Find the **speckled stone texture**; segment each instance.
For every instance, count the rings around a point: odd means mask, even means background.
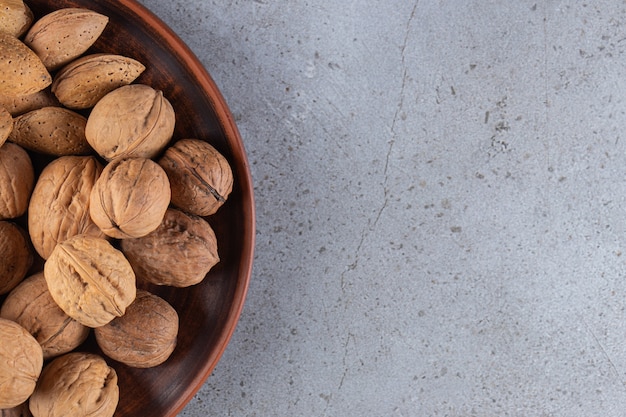
[[[217,83],[237,120],[249,157],[256,192],[258,234],[254,270],[246,304],[234,336],[212,376],[183,411],[181,417],[220,416],[464,416],[623,416],[626,409],[626,254],[626,100],[626,5],[620,1],[446,1],[198,0],[145,0],[141,1],[171,27],[199,57]]]

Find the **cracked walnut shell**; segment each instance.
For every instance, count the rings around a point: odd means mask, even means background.
[[[15,289],[9,293],[0,310],[0,317],[14,321],[26,329],[38,342],[42,346],[44,360],[72,351],[84,342],[89,333],[89,329],[65,314],[58,306],[50,294],[43,273],[40,272],[25,279]]]
[[[203,280],[211,268],[219,262],[216,236],[209,223],[199,216],[186,214],[178,209],[168,209],[161,225],[154,231],[146,236],[134,239],[124,239],[121,243],[121,248],[134,270],[138,279],[158,285],[167,285],[177,287],[186,287],[197,284]]]
[[[109,367],[105,360],[100,356],[92,353],[72,352],[56,358],[49,363],[43,370],[38,384],[29,401],[30,410],[34,417],[113,417],[119,401],[119,391],[117,374],[113,368]]]
[[[92,190],[90,198],[90,213],[93,220],[105,234],[111,237],[120,239],[141,237],[155,230],[161,222],[169,205],[171,192],[169,181],[166,174],[158,164],[150,159],[140,158],[119,158],[107,164]]]
[[[54,248],[57,244],[75,235],[84,234],[102,238],[106,236],[91,219],[89,209],[90,193],[103,168],[96,158],[92,156],[62,156],[49,163],[40,174],[31,196],[28,212],[28,227],[32,243],[35,249],[43,259],[47,259]]]
[[[109,323],[94,330],[96,341],[106,356],[131,367],[142,368],[147,368],[159,365],[166,361],[174,350],[177,340],[179,321],[177,312],[167,301],[145,290],[138,290],[136,299],[128,308],[124,315],[113,320]]]
[[[42,350],[39,344],[28,331],[18,324],[10,320],[0,318],[0,366],[0,409],[11,408],[15,407],[27,400],[34,390],[43,367],[43,357]]]
[[[84,235],[77,235],[57,245],[44,265],[44,275],[52,298],[66,314],[86,326],[94,328],[101,326],[122,315],[135,298],[136,294],[135,275],[125,256],[105,239]]]

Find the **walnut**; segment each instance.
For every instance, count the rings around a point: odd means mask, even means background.
[[[39,344],[28,331],[18,324],[12,321],[0,318],[0,363],[0,409],[11,408],[15,407],[27,400],[34,390],[38,379],[42,370],[43,360],[42,350]]]
[[[143,84],[132,84],[117,88],[106,95],[95,104],[88,118],[85,132],[87,140],[94,150],[104,158],[110,160],[116,158],[129,156],[149,158],[155,157],[165,147],[172,137],[175,124],[175,113],[169,101],[163,96],[162,92]]]
[[[4,294],[9,292],[23,280],[32,264],[34,259],[32,250],[28,240],[26,232],[19,226],[13,223],[6,221],[0,221],[0,294]]]
[[[31,194],[34,184],[34,169],[30,158],[27,152],[18,145],[6,141],[0,148],[0,220],[16,218],[22,215],[26,212]]]
[[[57,245],[44,265],[44,275],[53,299],[66,314],[86,326],[95,328],[104,325],[116,317],[122,316],[136,296],[135,275],[130,265],[122,253],[116,249],[105,239],[84,235],[77,235]]]
[[[149,159],[141,158],[119,158],[107,164],[92,191],[90,199],[90,211],[91,217],[104,233],[113,238],[131,238],[144,236],[157,228],[162,221],[170,201],[170,186],[167,176],[161,167],[155,162]]]
[[[0,417],[33,417],[29,409],[28,402],[25,402],[15,407],[6,409],[0,409]]]
[[[97,354],[77,352],[72,352],[56,358],[49,363],[43,370],[38,384],[29,401],[30,410],[34,417],[113,417],[119,401],[119,391],[117,374],[113,368],[109,367],[105,360]]]
[[[32,243],[35,249],[43,259],[47,259],[57,243],[61,242],[77,234],[86,234],[98,237],[106,236],[91,219],[89,209],[90,193],[103,168],[96,158],[92,156],[64,156],[54,160],[46,166],[40,175],[32,193],[28,211],[28,227]]]
[[[0,317],[14,321],[26,329],[38,342],[42,347],[44,359],[48,359],[71,351],[84,342],[89,333],[89,329],[65,314],[58,306],[50,294],[43,273],[41,272],[27,278],[16,287],[7,297],[0,310]]]
[[[187,214],[178,209],[168,209],[161,225],[154,231],[146,236],[134,239],[124,239],[121,243],[122,252],[126,255],[138,278],[157,285],[168,285],[178,287],[187,287],[201,282],[212,267],[219,262],[216,236],[209,223],[200,217]]]
[[[128,308],[124,315],[113,320],[106,325],[94,330],[96,341],[106,356],[131,367],[147,368],[159,365],[167,360],[175,348],[177,340],[179,321],[177,312],[167,301],[145,290],[138,290],[136,299]]]
[[[207,216],[216,212],[224,203],[232,190],[233,182],[233,176],[231,168],[226,159],[212,146],[208,143],[197,139],[183,139],[168,148],[159,162],[167,174],[171,184],[172,192],[172,203],[183,211],[202,216]]]

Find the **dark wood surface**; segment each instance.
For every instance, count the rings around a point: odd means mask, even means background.
[[[106,0],[95,2],[88,0],[32,0],[28,2],[37,18],[55,9],[66,7],[85,7],[109,16],[110,20],[102,35],[89,52],[111,52],[131,57],[142,62],[147,69],[136,82],[147,84],[162,90],[176,111],[176,126],[173,140],[188,138],[207,140],[227,158],[233,169],[235,182],[233,191],[225,205],[214,215],[207,218],[216,232],[220,262],[199,285],[184,289],[141,285],[169,301],[178,312],[180,319],[180,330],[177,347],[167,362],[153,369],[133,369],[107,359],[119,375],[120,401],[115,417],[146,416],[155,417],[176,415],[194,395],[212,371],[226,347],[238,320],[244,302],[252,267],[255,230],[255,215],[252,184],[246,154],[239,134],[230,112],[219,90],[199,61],[177,36],[163,22],[142,6],[131,0]],[[91,336],[81,349],[91,351],[99,351]],[[43,164],[46,160],[35,155],[33,159],[36,164]]]

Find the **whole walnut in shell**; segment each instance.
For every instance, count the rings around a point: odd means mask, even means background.
[[[52,298],[66,314],[86,326],[95,328],[106,324],[116,317],[122,316],[135,298],[136,294],[135,274],[123,254],[104,239],[85,235],[77,235],[57,245],[44,265],[44,275]]]
[[[33,392],[41,372],[43,364],[43,353],[39,344],[28,331],[18,324],[12,321],[0,318],[0,409],[15,407],[27,400]]]
[[[31,159],[26,151],[18,145],[6,141],[0,148],[0,220],[16,218],[24,214],[27,210],[29,201],[34,185],[34,170]]]
[[[56,245],[74,235],[83,234],[104,238],[105,235],[92,220],[90,216],[89,206],[91,190],[103,169],[103,167],[94,156],[63,156],[52,161],[42,171],[38,179],[31,196],[28,212],[28,227],[32,242],[35,249],[43,259],[47,259]]]
[[[105,159],[110,160],[116,158],[129,156],[151,158],[157,156],[165,147],[172,137],[175,124],[175,113],[169,101],[164,97],[162,92],[143,84],[132,84],[117,88],[106,95],[95,104],[88,118],[85,132],[87,140],[93,149]]]
[[[172,203],[179,208],[189,213],[204,216],[214,214],[224,203],[232,190],[233,184],[233,176],[231,168],[226,159],[209,143],[196,139],[183,139],[168,148],[159,162],[167,174],[171,184]]]
[[[48,359],[71,351],[84,342],[89,333],[89,329],[65,314],[58,306],[50,294],[43,273],[40,272],[27,278],[9,293],[0,310],[0,317],[14,321],[22,326],[34,337],[42,347],[44,359]]]
[[[32,264],[34,259],[32,249],[28,241],[26,232],[19,226],[11,222],[4,221],[0,221],[0,294],[4,294],[9,292],[23,280]]]
[[[109,323],[94,330],[96,340],[105,355],[128,366],[140,368],[147,368],[159,365],[166,361],[174,350],[176,345],[179,323],[177,312],[167,301],[145,290],[138,290],[136,299],[128,308],[124,315],[113,320]]]
[[[107,164],[92,190],[90,198],[90,213],[93,220],[107,236],[120,239],[144,236],[157,228],[161,222],[169,205],[171,192],[167,176],[161,167],[155,162],[149,159],[141,158],[119,158]]]
[[[53,359],[43,370],[38,384],[29,401],[30,410],[34,417],[113,417],[119,401],[119,391],[117,374],[113,368],[109,367],[103,358],[95,354],[79,352],[73,352]]]
[[[159,285],[166,285],[178,287],[187,287],[201,282],[212,267],[219,262],[216,236],[209,223],[200,217],[188,214],[176,209],[168,209],[161,225],[154,231],[144,237],[122,240],[121,245],[122,252],[126,255],[138,278],[144,281]]]

